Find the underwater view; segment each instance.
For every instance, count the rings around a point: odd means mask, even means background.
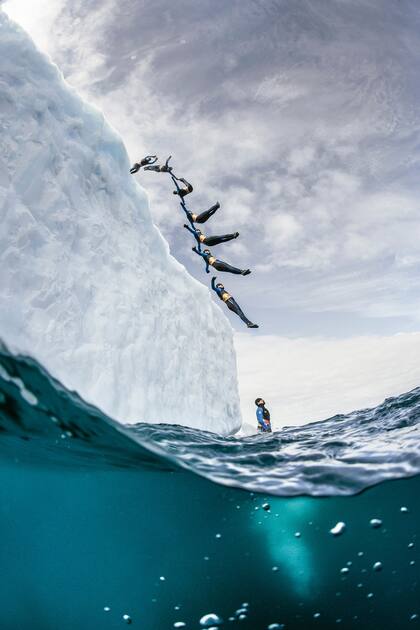
[[[139,630],[400,630],[420,628],[420,186],[420,81],[420,5],[412,0],[382,3],[378,0],[178,0],[88,0],[0,0],[0,630],[116,630],[130,626]]]
[[[411,628],[420,624],[419,544],[420,492],[418,441],[420,390],[389,400],[378,408],[341,417],[343,429],[335,442],[329,434],[330,421],[285,430],[266,437],[226,438],[187,428],[150,426],[122,427],[60,385],[35,360],[14,356],[2,347],[0,372],[1,550],[2,584],[0,590],[1,629],[122,628],[126,623],[139,628],[245,628],[251,630],[321,628]],[[370,456],[364,455],[363,446],[368,440]],[[345,451],[352,442],[353,458]],[[318,453],[323,445],[328,446],[323,457]]]

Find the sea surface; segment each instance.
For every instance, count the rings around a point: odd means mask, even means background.
[[[420,440],[420,388],[388,400],[374,409],[358,411],[300,427],[289,427],[273,434],[234,439],[173,425],[147,425],[121,426],[67,390],[31,358],[14,356],[4,346],[0,346],[0,630],[106,630],[126,627],[153,630],[216,628],[254,630],[353,628],[399,629],[420,627]]]

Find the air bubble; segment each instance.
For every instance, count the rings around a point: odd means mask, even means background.
[[[341,574],[345,574],[349,573],[349,569],[348,567],[345,567],[341,568],[340,572]]]
[[[267,630],[284,630],[285,626],[284,624],[272,623],[274,624],[270,624],[267,628]]]
[[[403,513],[407,513],[409,511],[407,507],[406,506],[402,506],[400,509],[401,512]]]
[[[102,609],[106,612],[109,612],[111,610],[109,606],[106,606]]]
[[[297,538],[300,538],[301,536],[301,532],[295,532],[294,536]]]
[[[343,522],[337,522],[337,523],[334,527],[329,530],[332,535],[337,536],[343,534],[346,528],[346,524]]]
[[[264,503],[262,506],[263,509],[268,512],[269,510],[270,512],[270,504],[268,503]]]
[[[223,536],[219,533],[217,533],[215,536],[216,539],[219,539]]]
[[[179,622],[175,622],[173,626],[175,628],[182,628],[186,627],[186,623],[181,621],[177,621]]]
[[[205,615],[200,619],[200,623],[201,627],[210,628],[210,627],[215,625],[217,626],[222,624],[223,622],[222,618],[217,615],[218,614],[212,613],[210,613]]]
[[[278,566],[273,566],[272,569],[273,572],[278,572],[279,569]]]
[[[132,620],[130,616],[131,615],[125,614],[124,613],[123,618],[124,622],[129,625],[132,624]]]
[[[382,520],[380,519],[374,518],[370,520],[370,523],[371,527],[377,529],[381,527],[382,525]]]
[[[377,572],[382,571],[383,566],[381,562],[378,561],[373,564],[373,570]]]

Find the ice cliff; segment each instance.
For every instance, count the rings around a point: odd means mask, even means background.
[[[211,301],[209,291],[191,277],[169,253],[168,245],[152,222],[146,194],[129,173],[129,161],[121,139],[98,110],[84,102],[65,82],[56,66],[37,50],[31,39],[0,10],[0,337],[14,350],[34,356],[57,378],[118,420],[178,423],[227,434],[239,428],[241,422],[237,386],[236,362],[231,327],[220,309]]]

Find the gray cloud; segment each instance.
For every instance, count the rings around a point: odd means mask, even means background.
[[[223,208],[208,226],[209,233],[239,228],[242,241],[216,250],[219,256],[239,265],[253,266],[255,271],[249,278],[224,279],[243,305],[274,332],[313,330],[307,320],[318,312],[341,314],[351,330],[352,313],[365,320],[364,328],[389,330],[392,319],[396,328],[418,327],[419,219],[419,81],[416,75],[420,56],[420,7],[412,0],[384,4],[377,0],[308,0],[297,3],[284,0],[198,0],[128,2],[112,0],[55,1],[54,22],[47,48],[70,82],[101,107],[124,138],[133,159],[146,152],[172,153],[180,171],[197,186],[192,200],[200,209],[219,199]],[[174,253],[196,276],[206,281],[190,249],[169,183],[152,173],[139,177],[150,192],[154,217],[169,240]],[[327,316],[323,332],[334,330],[334,317]],[[22,6],[26,0],[9,0],[8,6]]]

